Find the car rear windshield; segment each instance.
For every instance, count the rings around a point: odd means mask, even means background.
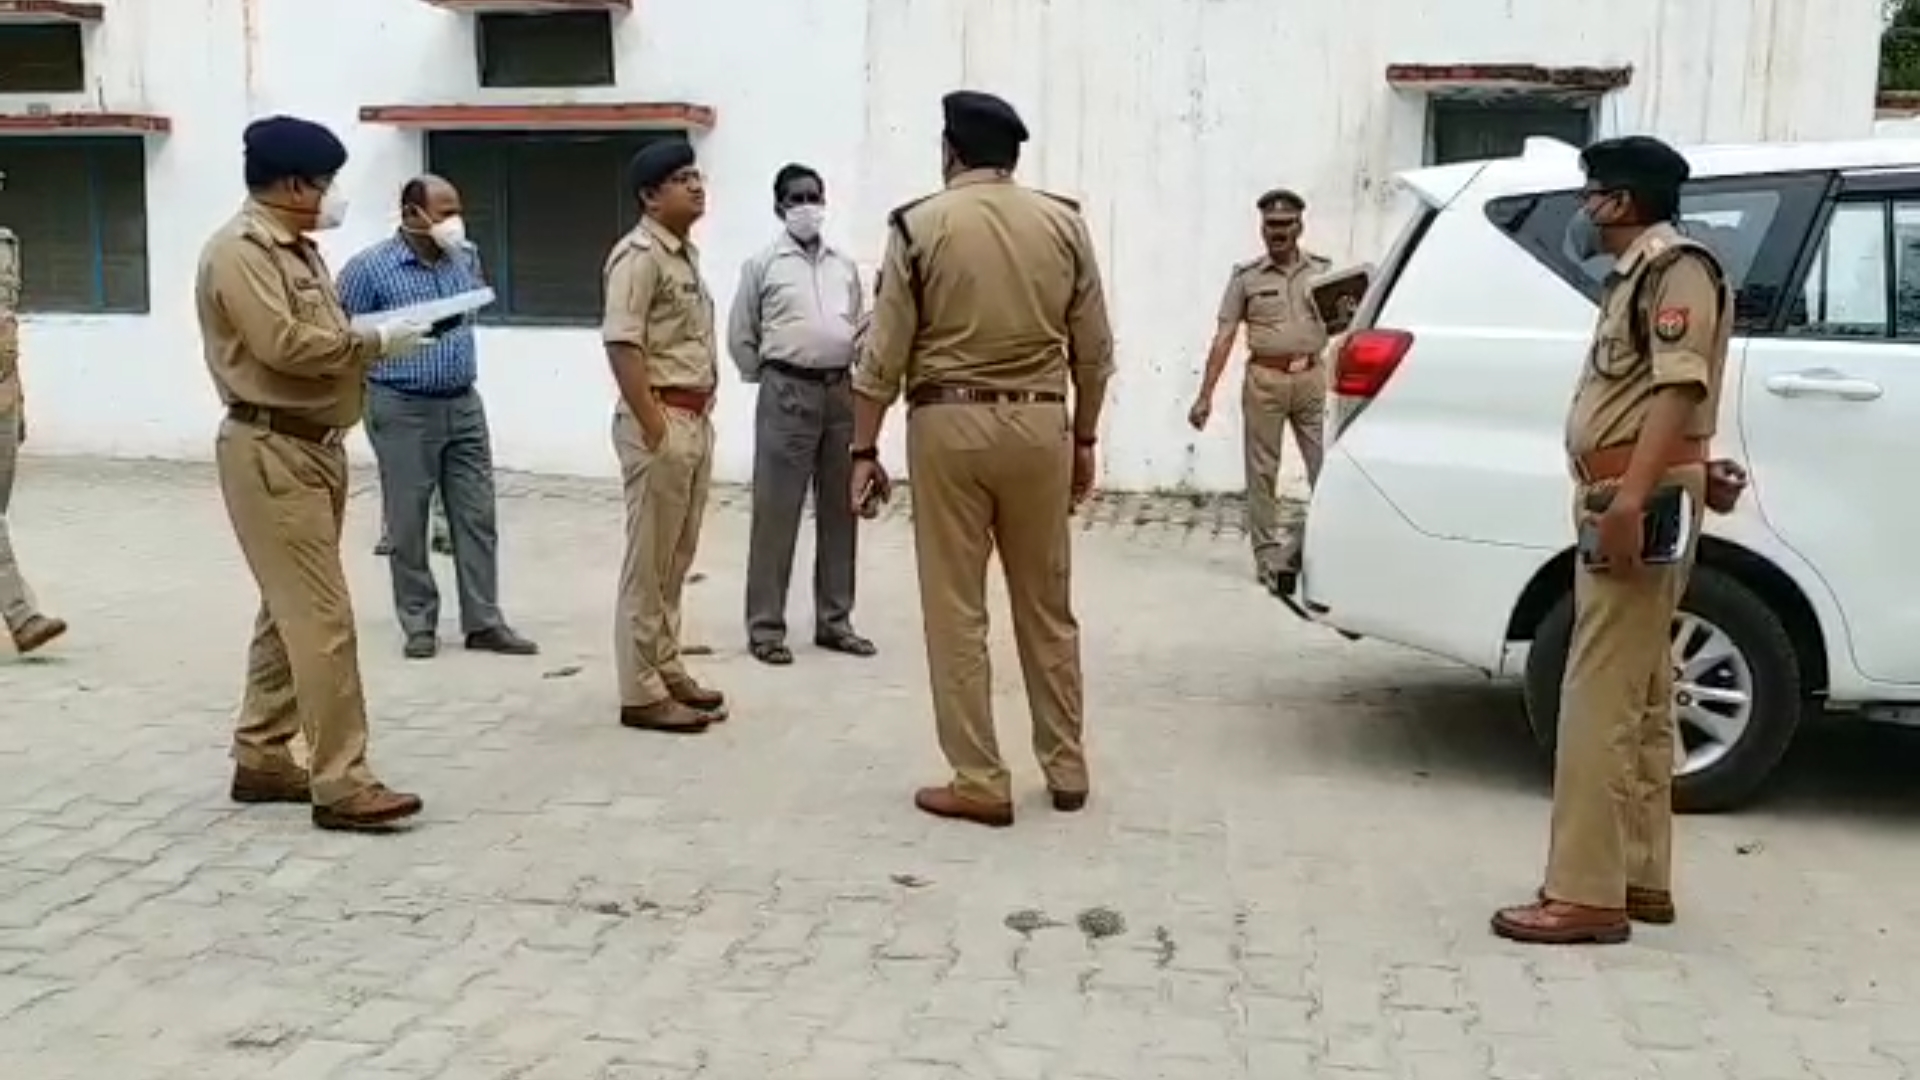
[[[1797,174],[1718,178],[1689,184],[1683,193],[1680,211],[1682,231],[1716,252],[1737,292],[1736,325],[1744,332],[1766,327],[1790,286],[1798,258],[1830,184],[1829,174]],[[1596,303],[1613,259],[1604,255],[1583,262],[1575,257],[1566,239],[1566,228],[1581,199],[1576,190],[1497,198],[1485,207],[1490,221],[1546,267]]]

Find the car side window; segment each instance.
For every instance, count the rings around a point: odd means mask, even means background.
[[[1796,262],[1831,181],[1825,173],[1709,179],[1691,183],[1684,189],[1680,209],[1680,230],[1717,254],[1736,293],[1736,327],[1747,333],[1769,326],[1776,308],[1788,293]],[[1488,218],[1533,257],[1596,303],[1613,259],[1603,256],[1581,262],[1575,258],[1566,241],[1566,226],[1580,203],[1577,191],[1566,191],[1493,200],[1487,207]]]
[[[1884,338],[1890,335],[1888,221],[1891,205],[1880,199],[1843,202],[1836,205],[1788,312],[1784,328],[1787,335],[1832,338]]]

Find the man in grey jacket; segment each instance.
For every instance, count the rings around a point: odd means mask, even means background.
[[[784,166],[774,179],[774,210],[785,226],[776,241],[744,265],[729,324],[729,350],[745,382],[759,384],[746,614],[750,652],[762,662],[783,666],[794,661],[786,642],[786,603],[806,492],[813,490],[816,522],[814,588],[815,642],[820,648],[856,656],[872,656],[876,646],[852,630],[857,528],[850,497],[852,404],[848,372],[854,355],[853,335],[866,301],[855,263],[820,237],[826,196],[821,175],[802,164]]]

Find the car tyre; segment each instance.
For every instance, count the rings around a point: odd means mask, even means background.
[[[1684,813],[1712,813],[1740,808],[1755,798],[1787,751],[1806,705],[1795,648],[1784,624],[1764,600],[1732,576],[1711,566],[1696,566],[1680,609],[1717,627],[1729,637],[1745,659],[1754,686],[1750,716],[1746,729],[1721,758],[1694,772],[1676,777],[1673,790],[1674,810]],[[1573,597],[1569,591],[1549,611],[1538,626],[1528,655],[1524,683],[1524,705],[1534,737],[1551,757],[1558,731],[1561,688],[1573,626]]]

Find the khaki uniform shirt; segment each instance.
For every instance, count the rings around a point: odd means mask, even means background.
[[[604,343],[631,346],[643,352],[651,387],[711,392],[718,378],[714,304],[699,272],[697,248],[647,217],[614,245],[604,267],[605,301],[602,334]]]
[[[379,356],[378,334],[352,330],[320,252],[309,239],[290,230],[264,208],[250,201],[237,215],[215,232],[202,251],[196,285],[196,303],[205,359],[220,399],[227,404],[249,404],[337,430],[358,424],[364,412],[366,368]]]
[[[861,396],[887,403],[923,385],[1063,393],[1071,380],[1077,388],[1102,386],[1113,370],[1113,339],[1098,268],[1087,229],[1074,204],[1015,184],[996,170],[974,170],[955,177],[946,190],[899,210],[913,243],[910,252],[898,229],[891,227],[872,318],[852,381]],[[914,298],[912,265],[922,274],[922,296]]]
[[[1593,342],[1574,394],[1567,423],[1566,444],[1570,456],[1636,441],[1655,392],[1673,386],[1698,386],[1702,392],[1686,423],[1685,435],[1706,440],[1715,433],[1725,363],[1734,322],[1734,299],[1731,289],[1705,266],[1706,250],[1665,224],[1647,230],[1618,260],[1606,283]],[[1645,340],[1635,342],[1632,306],[1637,292]]]
[[[19,349],[16,310],[21,284],[21,274],[17,239],[10,229],[0,228],[0,415],[18,413],[25,402],[18,372]]]
[[[1282,267],[1265,256],[1234,266],[1221,302],[1218,319],[1222,328],[1246,322],[1249,352],[1257,357],[1317,356],[1327,342],[1327,332],[1311,299],[1312,282],[1330,271],[1332,263],[1321,256],[1301,251],[1291,263]]]

